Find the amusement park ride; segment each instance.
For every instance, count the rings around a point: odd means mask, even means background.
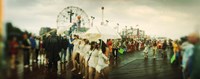
[[[90,24],[90,20],[88,16],[83,9],[82,9],[78,7],[73,6],[69,6],[65,8],[58,14],[57,19],[57,29],[61,29],[64,28],[65,30],[65,34],[68,34],[69,35],[75,32],[84,32],[88,29],[85,28],[89,28]]]
[[[48,33],[43,34],[43,35],[53,32],[55,32],[56,29],[58,31],[56,31],[58,35],[68,35],[77,34],[81,36],[84,35],[82,36],[87,35],[85,36],[90,37],[91,34],[94,34],[94,29],[95,31],[96,29],[95,34],[97,33],[101,35],[102,39],[111,38],[121,38],[119,34],[118,35],[117,30],[115,33],[115,29],[114,29],[111,27],[105,24],[104,23],[104,19],[103,15],[104,7],[100,8],[102,9],[102,20],[101,25],[93,27],[93,20],[96,18],[92,16],[90,17],[88,17],[88,16],[84,10],[78,7],[73,6],[69,6],[65,8],[58,14],[57,19],[57,28],[47,32]],[[90,20],[91,18],[91,22],[90,24]],[[109,31],[111,30],[113,29],[113,31]],[[104,27],[105,26],[107,27]]]

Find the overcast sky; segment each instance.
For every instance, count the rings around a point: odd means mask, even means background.
[[[76,6],[82,8],[88,15],[89,16],[95,16],[94,25],[99,26],[101,21],[101,7],[104,6],[105,8],[105,20],[109,20],[109,25],[114,27],[115,26],[116,26],[118,22],[120,26],[120,29],[124,28],[124,26],[129,26],[127,27],[139,25],[138,27],[141,29],[145,30],[148,35],[155,36],[164,36],[169,37],[174,39],[182,36],[187,35],[195,30],[195,27],[200,27],[199,25],[200,17],[199,15],[200,11],[200,0],[6,0],[4,5],[4,10],[5,10],[4,14],[4,18],[5,22],[11,22],[18,27],[24,29],[22,30],[27,30],[36,34],[40,33],[39,32],[40,27],[56,27],[56,22],[57,16],[65,7],[70,6]]]

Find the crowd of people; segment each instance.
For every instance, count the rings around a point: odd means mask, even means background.
[[[23,49],[23,53],[24,55],[23,54],[24,58],[23,56],[24,60],[24,67],[27,68],[30,63],[30,62],[29,58],[30,60],[30,56],[33,62],[37,62],[38,60],[38,58],[39,54],[43,54],[44,52],[43,53],[42,41],[40,37],[36,37],[33,35],[31,35],[29,39],[28,34],[25,34],[21,37],[23,37],[23,40],[18,40],[17,37],[13,36],[13,37],[9,42],[8,46],[9,50],[9,54],[11,55],[11,65],[12,67],[10,68],[14,68],[17,66],[14,64],[20,62],[17,59],[17,55],[19,51],[19,49]]]
[[[143,52],[144,54],[144,58],[148,58],[149,55],[148,55],[152,50],[153,54],[153,58],[156,58],[157,57],[157,53],[158,55],[159,53],[162,58],[166,58],[167,56],[167,49],[171,47],[172,45],[172,41],[170,40],[166,41],[168,40],[162,40],[164,41],[153,39],[155,40],[146,40],[144,44],[144,48]]]
[[[180,41],[177,40],[173,42],[173,51],[175,58],[174,64],[181,67],[183,75],[183,79],[199,79],[200,77],[198,74],[199,72],[200,74],[200,68],[199,61],[200,61],[199,57],[200,47],[199,49],[200,38],[198,33],[192,33],[185,37],[182,37]]]
[[[190,78],[195,79],[191,77],[196,77],[199,72],[198,70],[200,66],[197,62],[200,60],[198,56],[199,56],[198,51],[199,53],[199,36],[196,34],[191,34],[186,37],[182,38],[180,39],[182,40],[162,40],[164,41],[153,39],[145,39],[141,40],[137,39],[108,39],[105,43],[104,41],[100,39],[97,41],[90,41],[89,39],[81,38],[77,35],[72,35],[68,37],[68,36],[64,35],[62,36],[55,33],[51,33],[43,37],[37,37],[33,35],[28,36],[27,34],[23,34],[23,39],[20,43],[15,36],[9,43],[9,47],[11,55],[11,68],[15,68],[15,64],[17,60],[16,54],[17,54],[19,48],[23,49],[23,53],[24,67],[27,68],[30,66],[30,61],[31,59],[33,63],[38,63],[38,56],[41,56],[39,61],[47,61],[47,66],[49,71],[57,70],[58,68],[58,60],[62,63],[67,63],[72,62],[73,69],[72,67],[71,72],[78,71],[77,75],[78,74],[82,74],[83,78],[90,79],[100,79],[101,77],[105,77],[102,79],[108,79],[110,60],[112,57],[116,62],[118,59],[119,52],[122,54],[119,50],[123,50],[123,53],[129,53],[133,53],[137,51],[143,51],[144,55],[144,59],[149,57],[149,53],[152,51],[154,60],[157,56],[157,54],[161,54],[162,57],[165,58],[167,57],[167,53],[170,52],[171,54],[170,58],[174,57],[175,55],[175,60],[171,63],[174,65],[181,66],[183,73],[183,78],[186,79]]]
[[[42,39],[33,35],[32,34],[29,38],[27,34],[23,34],[23,40],[19,42],[16,37],[12,37],[14,38],[9,42],[9,47],[11,55],[11,64],[15,64],[17,58],[16,57],[19,49],[21,48],[23,51],[24,68],[29,68],[31,65],[31,63],[37,63],[39,60],[38,61],[38,56],[42,56],[46,58],[42,59],[40,58],[40,61],[47,60],[47,67],[49,71],[57,71],[58,67],[58,60],[62,63],[67,63],[72,62],[73,66],[74,67],[70,70],[73,72],[74,71],[79,71],[78,74],[82,74],[83,78],[92,79],[98,79],[103,76],[106,79],[108,79],[109,65],[109,56],[108,56],[111,51],[108,47],[106,43],[105,43],[100,39],[97,41],[90,41],[87,39],[79,38],[79,36],[77,35],[72,35],[69,37],[65,36],[59,36],[55,33],[50,33],[52,34],[48,34]],[[10,68],[15,68],[16,65],[11,65],[12,67]]]
[[[163,42],[159,40],[146,40],[144,45],[145,49],[143,50],[145,59],[146,58],[148,58],[148,54],[152,49],[153,53],[153,58],[156,58],[156,54],[161,54],[162,57],[165,58],[167,57],[167,53],[170,53],[169,57],[172,65],[175,66],[180,67],[182,70],[182,79],[200,79],[200,76],[197,74],[200,73],[200,63],[199,65],[200,57],[200,38],[198,33],[192,33],[187,36],[183,37],[179,40],[164,40]]]
[[[116,61],[118,60],[119,50],[120,49],[122,49],[124,53],[129,53],[137,51],[144,49],[146,41],[145,40],[141,40],[125,39],[126,40],[118,39],[108,39],[105,44],[105,42],[100,39],[97,41],[91,41],[88,39],[81,38],[77,35],[66,36],[66,35],[60,36],[62,35],[57,35],[55,31],[54,33],[48,34],[42,38],[41,37],[37,37],[33,35],[28,36],[26,33],[23,35],[23,39],[21,42],[17,41],[16,37],[15,37],[10,41],[9,45],[11,56],[11,68],[15,68],[16,56],[17,53],[19,48],[23,49],[23,52],[24,68],[27,68],[31,66],[30,63],[30,59],[33,63],[37,63],[39,61],[37,57],[41,55],[40,60],[41,61],[47,60],[48,70],[52,71],[55,70],[55,72],[58,68],[58,60],[62,63],[67,63],[72,62],[73,69],[72,67],[71,71],[79,71],[78,74],[82,74],[84,79],[85,78],[92,79],[97,79],[101,76],[105,77],[105,79],[108,79],[108,74],[109,70],[110,60],[112,58]],[[43,59],[41,58],[44,57]]]

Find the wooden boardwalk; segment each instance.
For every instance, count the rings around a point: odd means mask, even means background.
[[[119,63],[114,62],[111,60],[112,65],[110,67],[111,71],[109,75],[109,78],[112,79],[181,79],[181,73],[179,68],[171,66],[169,62],[169,59],[165,59],[165,60],[160,57],[156,58],[156,60],[153,59],[150,53],[150,56],[148,60],[145,60],[143,57],[143,53],[141,52],[134,52],[136,53],[131,53],[123,55],[120,55],[119,59],[117,62]],[[82,79],[82,76],[77,74],[77,72],[71,72],[72,66],[71,62],[68,64],[60,64],[59,62],[58,71],[51,71],[47,70],[47,66],[44,62],[32,63],[32,66],[28,68],[24,68],[23,65],[23,59],[22,52],[19,56],[20,64],[18,64],[16,69],[10,69],[9,66],[4,68],[1,74],[4,77],[0,77],[0,78],[5,79]]]
[[[181,74],[179,73],[181,73],[179,68],[171,66],[171,64],[166,60],[155,60],[151,59],[147,60],[142,59],[139,59],[135,60],[129,63],[124,66],[118,68],[112,71],[110,75],[110,79],[181,79]]]

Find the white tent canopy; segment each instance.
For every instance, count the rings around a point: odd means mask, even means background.
[[[121,39],[121,37],[117,32],[115,29],[110,26],[99,26],[101,27],[97,27],[103,36],[104,38],[109,39]]]
[[[114,28],[113,28],[109,26],[100,26],[98,27],[93,27],[88,30],[84,35],[86,36],[83,36],[89,39],[90,40],[94,40],[92,41],[96,40],[101,39],[105,41],[108,39],[121,39],[121,37]]]
[[[71,23],[65,26],[61,27],[60,26],[57,30],[57,34],[62,34],[66,31],[70,29],[69,28],[74,24]]]

